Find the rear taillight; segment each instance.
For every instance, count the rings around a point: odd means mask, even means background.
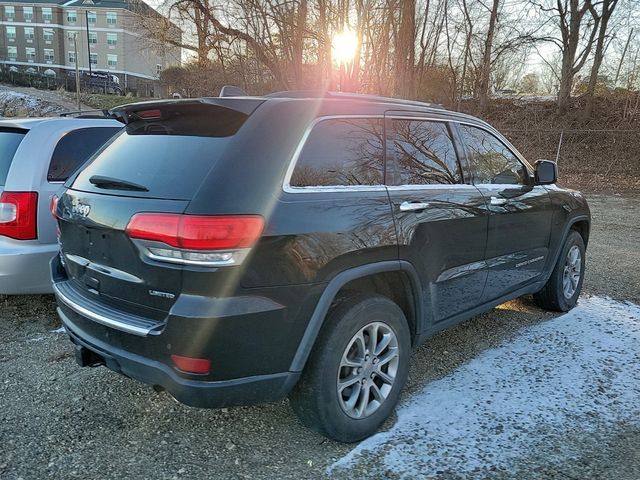
[[[134,239],[147,255],[153,259],[175,263],[211,266],[239,265],[260,236],[265,225],[262,216],[250,215],[203,216],[157,213],[138,213],[133,216],[126,228],[126,232],[130,238]]]
[[[57,209],[59,197],[55,194],[54,194],[51,199],[50,206],[50,210],[52,215],[54,219],[57,219]]]
[[[20,240],[30,240],[37,239],[37,218],[38,196],[37,192],[3,192],[0,196],[0,236],[4,236]]]

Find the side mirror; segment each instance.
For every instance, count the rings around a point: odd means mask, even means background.
[[[548,160],[537,160],[534,165],[535,171],[535,181],[536,185],[544,185],[553,184],[557,182],[558,172],[556,163],[552,161]]]

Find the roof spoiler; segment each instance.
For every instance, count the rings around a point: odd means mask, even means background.
[[[225,85],[220,89],[219,97],[238,97],[249,96],[242,88],[235,86],[229,85]]]

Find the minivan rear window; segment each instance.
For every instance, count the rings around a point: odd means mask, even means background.
[[[26,130],[14,129],[0,129],[0,186],[4,186],[6,183],[7,176],[15,153],[22,140],[27,132]]]
[[[230,109],[214,106],[198,106],[162,112],[162,118],[150,118],[137,120],[129,124],[99,151],[77,176],[70,188],[78,190],[117,195],[183,200],[191,200],[205,177],[218,160],[231,139],[246,119],[247,115]],[[116,183],[95,185],[98,177],[141,186],[147,190],[122,188]]]

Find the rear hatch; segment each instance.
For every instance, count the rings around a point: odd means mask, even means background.
[[[257,104],[255,100],[234,109],[212,101],[159,102],[155,104],[139,104],[120,108],[119,113],[128,123],[121,133],[104,146],[84,168],[67,182],[67,189],[58,202],[56,213],[59,219],[63,257],[70,283],[76,291],[91,299],[135,315],[156,319],[164,318],[181,291],[184,268],[195,268],[174,257],[177,250],[163,242],[173,243],[171,239],[158,234],[157,228],[164,228],[183,213],[207,176]],[[143,240],[133,238],[140,229],[155,232],[155,237],[146,236]],[[133,216],[143,220],[133,225]]]

